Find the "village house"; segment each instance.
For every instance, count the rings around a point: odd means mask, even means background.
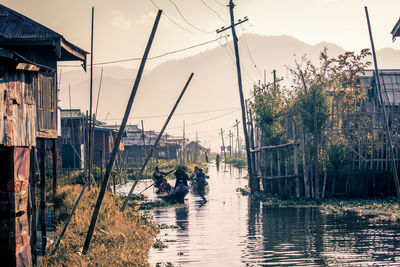
[[[87,114],[82,113],[80,109],[63,109],[61,112],[61,136],[59,139],[58,144],[61,150],[61,156],[62,168],[82,169],[85,168],[85,160],[87,157],[87,150],[89,126],[89,119]],[[93,163],[98,166],[103,165],[107,162],[111,154],[114,142],[118,133],[114,126],[108,126],[103,122],[96,120],[95,123],[93,135]],[[123,142],[120,145],[120,151],[124,150]]]
[[[126,127],[126,131],[123,140],[124,147],[128,158],[134,161],[138,160],[145,157],[146,153],[153,147],[159,133],[151,130],[143,132],[140,128],[135,125],[130,125]],[[181,157],[182,144],[183,142],[182,138],[173,136],[172,135],[164,134],[161,138],[152,156],[157,159],[176,159]]]
[[[9,221],[10,236],[6,238],[2,235],[0,248],[7,248],[8,253],[4,263],[10,263],[10,266],[31,266],[31,255],[26,214],[28,207],[28,191],[30,170],[34,165],[35,148],[39,142],[41,146],[40,170],[42,190],[44,190],[46,175],[46,157],[47,151],[46,144],[51,142],[54,156],[56,155],[58,94],[57,89],[57,62],[74,60],[82,62],[85,67],[87,52],[68,42],[63,36],[36,22],[0,4],[0,147],[0,158],[2,174],[0,185],[0,209],[3,213],[14,214]],[[41,207],[45,207],[45,198],[41,198]],[[56,157],[53,157],[53,166],[56,161]],[[34,180],[30,187],[35,187]],[[53,180],[54,189],[56,184]]]

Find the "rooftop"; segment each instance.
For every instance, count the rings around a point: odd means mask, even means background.
[[[27,17],[5,6],[0,4],[0,46],[25,46],[40,45],[53,47],[59,61],[80,60],[86,65],[86,58],[87,52],[67,41],[62,35]]]

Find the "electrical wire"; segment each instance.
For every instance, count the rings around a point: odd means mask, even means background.
[[[212,118],[200,121],[194,123],[186,124],[186,127],[196,125],[207,122],[218,119],[225,116],[232,114],[238,111],[239,110],[241,109],[239,108],[238,108],[233,111],[226,113],[223,114],[215,117],[212,117]],[[176,129],[174,128],[169,128],[172,129]],[[178,127],[176,128],[180,128],[182,127]]]
[[[164,10],[163,14],[165,17],[177,26],[183,30],[190,33],[195,34],[200,34],[202,33],[195,32],[188,29],[187,29],[175,21],[170,17],[169,17],[165,11]],[[156,8],[160,10],[160,9],[157,5],[153,0],[149,0]]]
[[[220,14],[208,5],[206,4],[204,0],[200,0],[203,4],[205,6],[213,13],[222,21],[228,23],[228,21],[221,17]]]
[[[164,57],[168,55],[170,55],[185,51],[192,49],[209,44],[214,42],[219,41],[219,39],[224,37],[220,37],[218,38],[201,43],[195,45],[180,49],[167,52],[164,53],[156,56],[150,57],[149,56],[148,60],[152,60]],[[96,63],[92,64],[95,66],[104,65],[127,62],[134,61],[138,61],[142,59],[142,58],[137,57],[135,58],[122,59],[118,60],[108,61]],[[57,65],[60,67],[81,67],[81,65]],[[88,67],[91,64],[87,64]]]
[[[201,32],[206,33],[214,33],[214,31],[206,31],[197,27],[187,20],[178,7],[172,0],[167,0],[175,7],[179,14],[186,23],[195,29]]]
[[[246,69],[244,67],[242,63],[240,63],[241,69],[243,70],[244,76],[243,76],[247,81],[248,83],[252,84],[256,84],[256,83],[251,77],[248,73]],[[230,43],[231,42],[228,42],[228,46],[231,53],[234,55],[234,52],[232,47]],[[236,63],[236,62],[233,58],[233,56],[231,56],[231,57],[233,61],[235,65]]]
[[[184,125],[186,127],[192,126],[200,124],[214,120],[218,119],[225,116],[232,114],[241,109],[239,108],[238,108],[233,111],[217,116],[207,119],[192,123]],[[183,127],[181,126],[175,126],[177,127],[166,128],[169,130],[177,129],[181,129]],[[158,129],[154,131],[158,131],[162,129]]]
[[[244,42],[245,45],[242,44],[243,47],[245,47],[245,49],[251,60],[254,65],[254,67],[259,75],[260,75],[261,79],[263,79],[263,76],[258,68],[256,63],[255,62],[254,57],[253,57],[248,44],[246,36],[244,32],[243,27],[244,26],[240,25],[243,38]]]
[[[214,0],[216,3],[223,7],[227,7],[227,5],[225,5],[216,0]]]
[[[202,114],[216,112],[220,111],[235,110],[236,110],[240,107],[231,107],[233,108],[218,109],[202,111],[185,113],[177,113],[173,115],[175,116],[189,115]],[[155,118],[166,117],[169,115],[153,115],[149,116],[144,116],[136,117],[133,119],[138,119]],[[120,118],[107,118],[107,120],[111,120],[112,121],[117,120],[121,120],[122,118],[122,117]]]

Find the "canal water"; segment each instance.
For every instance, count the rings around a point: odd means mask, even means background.
[[[215,165],[209,165],[209,185],[205,195],[208,201],[204,203],[201,197],[193,191],[188,194],[184,205],[166,208],[156,208],[150,212],[157,224],[176,227],[162,229],[157,238],[164,242],[168,247],[161,249],[151,248],[149,261],[152,267],[159,263],[171,263],[175,266],[363,266],[367,265],[380,266],[400,266],[400,225],[388,222],[376,222],[353,215],[322,215],[317,208],[276,208],[265,206],[237,192],[237,188],[243,188],[249,181],[243,177],[247,174],[233,167],[221,165],[218,171]],[[143,181],[135,191],[137,192],[149,185],[151,181]],[[151,200],[156,199],[150,188],[145,194]],[[128,190],[121,187],[121,191]]]

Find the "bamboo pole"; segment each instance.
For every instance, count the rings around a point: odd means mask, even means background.
[[[377,86],[380,97],[381,102],[380,102],[383,113],[384,118],[384,122],[387,138],[389,145],[389,150],[391,158],[393,176],[396,190],[398,204],[400,205],[400,187],[398,178],[397,167],[395,160],[391,135],[389,129],[388,120],[384,102],[383,100],[383,96],[380,84],[380,81],[376,56],[373,38],[370,23],[367,6],[366,8],[365,6],[365,10],[367,21],[368,27],[372,50],[375,69],[375,74],[377,83]]]
[[[141,177],[144,170],[153,153],[159,142],[161,138],[163,133],[168,125],[168,124],[174,113],[187,88],[189,85],[195,73],[191,73],[184,87],[175,104],[169,115],[154,144],[146,158],[146,159],[142,167],[139,172],[136,176],[136,179],[131,188],[126,198],[125,199],[121,209],[122,211],[125,209],[131,195]]]
[[[114,163],[120,144],[129,116],[140,82],[147,59],[158,25],[160,18],[161,18],[162,10],[159,10],[153,26],[152,31],[143,56],[141,62],[134,85],[128,102],[122,122],[113,149],[106,172],[94,210],[88,232],[85,241],[83,249],[83,254],[86,254],[88,250],[94,230],[100,209],[105,193],[108,182]]]
[[[93,121],[92,112],[92,108],[93,82],[93,40],[94,20],[94,7],[92,7],[91,31],[91,57],[90,78],[90,101],[89,122],[89,129],[88,160],[88,173],[89,189],[91,185],[92,175],[92,144],[93,140],[92,131],[92,119]]]

